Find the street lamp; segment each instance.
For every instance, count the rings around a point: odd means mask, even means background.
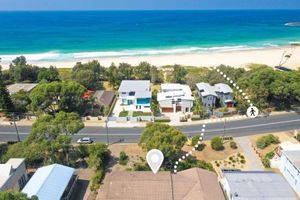
[[[18,129],[16,123],[15,119],[15,115],[13,112],[13,122],[9,123],[12,125],[14,125],[16,131],[18,143],[19,142],[21,141],[20,138]]]

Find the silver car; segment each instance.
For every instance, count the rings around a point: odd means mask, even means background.
[[[80,144],[90,144],[94,142],[91,138],[87,137],[83,137],[85,138],[81,138],[77,140],[77,143]]]

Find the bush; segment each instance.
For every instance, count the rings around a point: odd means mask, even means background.
[[[127,117],[128,115],[128,111],[122,111],[119,113],[119,117]]]
[[[217,150],[215,151],[223,150],[224,148],[222,140],[220,137],[214,137],[213,139],[212,137],[211,144],[212,149]]]
[[[266,154],[263,159],[262,162],[265,168],[270,168],[270,158],[271,160],[274,156],[275,155],[274,152],[270,152]]]
[[[104,177],[104,173],[105,174],[103,170],[97,170],[94,175],[93,175],[91,179],[91,183],[90,190],[95,193],[96,193],[100,186],[100,184]]]
[[[267,147],[272,144],[278,144],[280,142],[278,137],[271,134],[268,135],[264,136],[263,136],[259,138],[256,142],[257,147],[261,149],[263,149]]]
[[[230,143],[230,147],[233,149],[237,149],[238,148],[236,142],[232,141]]]
[[[296,136],[296,138],[300,143],[300,134],[299,132]]]
[[[189,121],[185,118],[182,118],[181,117],[180,122],[186,122]]]
[[[133,171],[151,171],[151,170],[147,164],[140,163],[136,163],[134,166]]]
[[[240,162],[243,164],[247,163],[246,162],[243,158]]]
[[[228,112],[230,110],[226,107],[223,107],[219,109],[219,111],[225,113],[223,112]]]
[[[205,169],[210,171],[214,171],[213,168],[212,164],[207,162],[203,160],[197,160],[189,158],[185,160],[184,161],[179,163],[177,169],[181,171],[182,170],[184,170],[197,167],[200,168]]]
[[[121,151],[119,157],[119,164],[124,165],[126,165],[128,161],[128,155],[123,151]]]
[[[170,119],[164,118],[155,118],[154,122],[162,123],[166,123],[170,122]]]

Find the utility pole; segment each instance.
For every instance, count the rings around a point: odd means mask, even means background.
[[[21,141],[20,138],[18,129],[16,124],[15,117],[15,113],[11,114],[13,115],[13,124],[15,128],[17,136],[17,139],[19,143]],[[11,123],[12,125],[12,122]]]
[[[226,132],[226,118],[224,118],[223,129],[223,139],[224,139]]]

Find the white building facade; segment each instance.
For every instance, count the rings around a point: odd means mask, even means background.
[[[194,98],[192,94],[191,90],[188,85],[184,85],[175,83],[171,83],[169,84],[162,84],[161,86],[161,90],[157,95],[157,100],[159,103],[162,112],[164,113],[168,113],[172,112],[174,113],[179,112],[186,113],[190,113],[192,109],[193,105]]]

